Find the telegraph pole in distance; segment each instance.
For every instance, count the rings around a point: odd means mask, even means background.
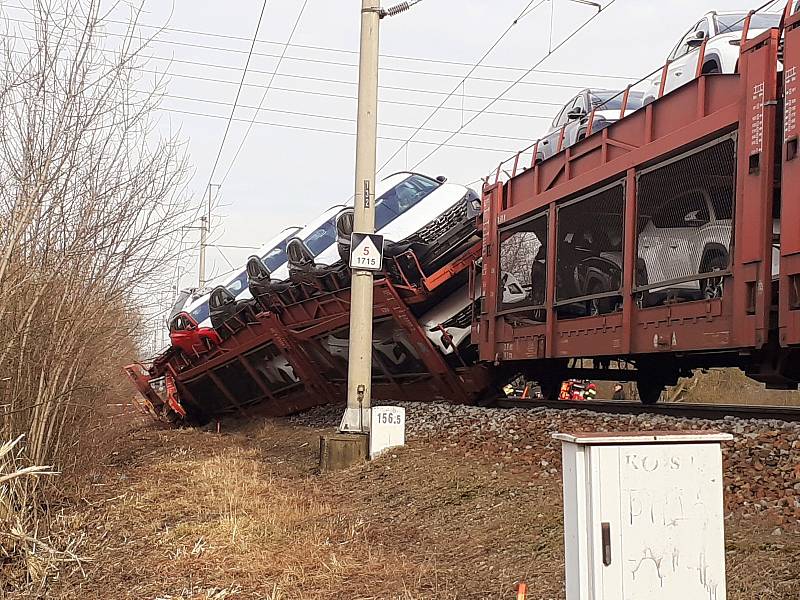
[[[205,275],[205,266],[206,252],[208,228],[207,219],[206,215],[200,218],[201,223],[200,228],[200,239],[199,262],[199,288],[203,288],[206,282]]]
[[[213,184],[209,183],[207,188],[208,190],[208,198],[206,210],[206,214],[200,218],[201,223],[199,269],[199,288],[203,289],[206,283],[205,271],[207,239],[211,229],[212,207],[213,202],[212,195],[212,190],[214,187],[219,188],[221,184]]]
[[[378,90],[379,46],[379,29],[381,17],[400,14],[421,0],[404,2],[386,10],[380,8],[380,0],[362,0],[356,153],[354,208],[354,233],[374,234]],[[372,271],[353,269],[351,280],[351,308],[349,340],[347,407],[339,428],[343,432],[368,432],[370,428],[372,358],[373,288]]]

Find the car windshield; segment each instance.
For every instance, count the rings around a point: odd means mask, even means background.
[[[605,91],[601,92],[591,92],[591,98],[592,106],[600,110],[618,111],[622,109],[622,105],[625,92]],[[626,110],[636,110],[642,107],[644,96],[643,92],[630,91],[626,108]]]
[[[288,258],[285,251],[288,240],[292,238],[296,232],[292,232],[271,250],[262,256],[262,260],[271,273],[275,271],[287,262]]]
[[[411,175],[378,198],[375,208],[375,231],[381,230],[403,213],[418,203],[441,185],[439,182],[420,175]]]
[[[303,241],[315,257],[332,245],[336,240],[335,217],[330,219],[306,237]]]
[[[747,13],[737,13],[733,14],[716,15],[716,20],[718,33],[722,33],[742,31],[746,20]],[[767,29],[780,26],[781,14],[775,13],[756,13],[751,16],[750,29],[755,30]]]
[[[194,319],[197,323],[201,323],[209,317],[208,297],[203,302],[191,311],[190,310],[190,314]]]
[[[247,276],[246,271],[242,271],[235,279],[225,286],[227,290],[235,296],[239,294],[247,285]]]
[[[172,307],[169,312],[169,315],[174,315],[183,309],[187,301],[191,295],[191,291],[187,290],[181,290],[178,295]]]

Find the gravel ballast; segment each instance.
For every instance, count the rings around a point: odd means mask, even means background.
[[[497,458],[496,468],[530,468],[531,479],[560,477],[560,444],[551,438],[552,433],[584,431],[609,432],[685,430],[719,431],[732,434],[735,440],[723,444],[723,458],[726,510],[746,518],[757,515],[768,518],[775,526],[796,528],[800,522],[800,424],[771,420],[741,419],[730,417],[720,420],[679,418],[656,415],[617,415],[597,413],[577,409],[563,410],[541,409],[498,409],[419,402],[397,402],[392,404],[406,408],[406,435],[409,440],[425,440],[434,444],[461,447],[468,453]],[[327,405],[291,417],[292,423],[319,428],[337,427],[343,407]]]

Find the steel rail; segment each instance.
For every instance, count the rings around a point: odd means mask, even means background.
[[[533,409],[538,408],[562,410],[582,410],[599,413],[639,415],[647,414],[680,418],[696,418],[714,420],[719,420],[729,417],[744,419],[775,420],[790,422],[800,422],[800,406],[771,406],[705,404],[681,403],[669,403],[646,405],[637,402],[621,401],[553,401],[524,399],[511,397],[498,399],[489,406],[503,408],[514,408]]]

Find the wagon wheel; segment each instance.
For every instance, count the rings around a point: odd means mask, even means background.
[[[658,377],[649,377],[637,381],[637,388],[641,403],[647,405],[652,405],[657,403],[665,387],[662,379]]]

